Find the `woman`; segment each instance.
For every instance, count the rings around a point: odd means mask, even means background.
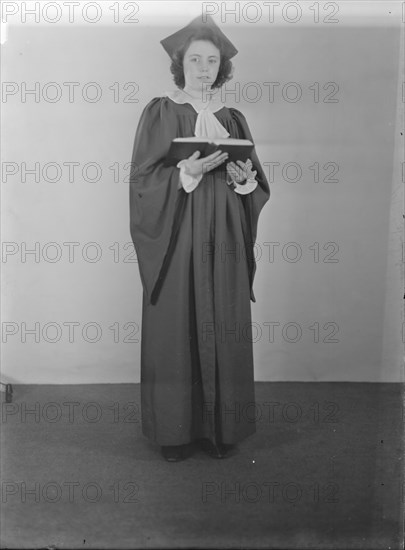
[[[171,70],[178,89],[151,100],[142,113],[136,134],[132,160],[133,169],[130,180],[130,230],[137,254],[143,290],[141,361],[141,401],[143,434],[162,447],[163,456],[170,461],[183,460],[189,451],[188,443],[199,440],[210,455],[221,459],[232,446],[255,431],[254,420],[245,413],[254,402],[254,387],[250,300],[255,301],[252,288],[255,266],[253,251],[259,214],[270,195],[269,187],[255,152],[247,162],[227,163],[227,154],[218,151],[204,158],[197,152],[173,166],[168,166],[165,159],[172,140],[177,137],[207,136],[252,139],[245,118],[238,110],[224,107],[218,89],[231,78],[231,59],[238,51],[209,17],[205,24],[197,17],[188,26],[160,42],[172,59]]]

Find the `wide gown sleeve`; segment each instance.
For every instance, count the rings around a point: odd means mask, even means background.
[[[258,185],[254,191],[245,195],[238,194],[240,208],[241,212],[242,227],[244,236],[246,255],[248,262],[249,273],[251,292],[251,301],[256,302],[253,290],[253,282],[256,269],[254,246],[256,241],[259,215],[263,207],[270,197],[270,187],[257,155],[255,148],[251,154],[252,170],[257,170],[256,178]],[[233,118],[237,125],[238,129],[239,137],[243,139],[248,139],[254,142],[245,117],[238,109],[230,109]]]
[[[173,109],[169,104],[167,98],[153,98],[145,108],[141,116],[136,133],[133,151],[130,178],[130,231],[137,255],[139,269],[143,287],[149,303],[156,303],[162,283],[170,262],[182,216],[186,194],[179,184],[179,168],[164,165],[165,158],[171,142],[177,135],[178,121]]]

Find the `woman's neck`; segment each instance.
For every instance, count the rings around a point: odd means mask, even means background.
[[[186,84],[183,89],[183,92],[195,99],[198,99],[204,101],[204,100],[209,101],[216,92],[216,90],[212,90],[211,88],[202,88],[199,90],[189,87]]]

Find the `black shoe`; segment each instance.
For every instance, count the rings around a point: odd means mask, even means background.
[[[186,458],[184,450],[185,446],[184,445],[180,445],[178,446],[162,446],[161,450],[162,454],[165,459],[166,460],[170,462],[178,462],[183,460]]]
[[[206,438],[201,441],[201,448],[210,456],[214,458],[220,459],[227,458],[229,452],[233,447],[233,445],[228,445],[219,443],[215,444]]]

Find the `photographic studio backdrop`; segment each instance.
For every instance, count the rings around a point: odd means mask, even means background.
[[[254,287],[257,301],[252,306],[256,380],[267,381],[402,381],[403,375],[401,247],[403,144],[403,27],[396,2],[377,3],[376,14],[365,5],[355,13],[340,8],[336,22],[326,22],[324,11],[315,23],[313,10],[296,19],[295,12],[275,12],[271,22],[263,4],[253,2],[242,14],[243,3],[208,3],[209,12],[237,47],[234,78],[225,86],[227,104],[241,110],[247,119],[271,188],[271,197],[261,214],[256,249],[257,269]],[[201,13],[200,2],[131,3],[137,11],[117,14],[104,3],[103,14],[97,22],[94,6],[76,13],[74,23],[65,12],[60,21],[51,22],[55,12],[26,15],[25,23],[21,13],[10,15],[3,50],[3,239],[2,380],[18,383],[106,383],[139,381],[142,289],[129,231],[129,166],[138,119],[147,102],[174,87],[169,69],[169,60],[159,41]],[[232,7],[236,15],[223,11],[223,6]]]

